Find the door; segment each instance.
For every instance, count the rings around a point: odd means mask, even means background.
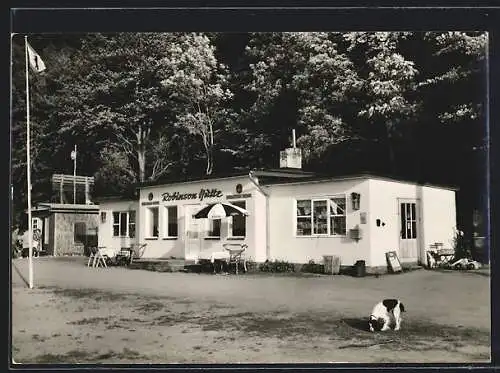
[[[400,233],[399,242],[399,257],[402,262],[418,262],[418,251],[419,229],[420,227],[418,223],[419,221],[417,200],[403,200],[398,200],[399,206]]]
[[[192,216],[196,213],[201,209],[202,205],[185,205],[184,208],[185,230],[185,259],[191,259],[198,258],[199,254],[201,250],[202,240],[201,233],[202,227],[202,223],[203,219],[196,219]]]

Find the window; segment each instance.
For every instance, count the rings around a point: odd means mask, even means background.
[[[33,231],[36,229],[38,229],[38,219],[36,218],[34,219],[32,219],[32,227]]]
[[[300,236],[323,235],[344,236],[346,233],[346,212],[345,214],[346,200],[344,196],[325,199],[318,199],[296,200],[296,235]]]
[[[313,234],[328,234],[328,228],[327,205],[327,200],[320,200],[318,201],[313,201]]]
[[[208,237],[220,237],[221,229],[221,219],[207,219],[209,220],[208,225],[209,223],[208,233]]]
[[[125,212],[113,212],[113,237],[126,237],[135,238],[135,211],[127,211]]]
[[[401,239],[417,239],[417,230],[416,207],[416,203],[400,203],[401,215]]]
[[[343,197],[335,197],[329,199],[330,209],[330,223],[331,235],[346,235],[346,199]]]
[[[131,238],[135,238],[136,224],[136,215],[135,211],[130,211],[128,214],[128,220],[129,218],[128,225],[128,236]]]
[[[297,200],[297,208],[296,212],[297,218],[297,229],[296,234],[301,236],[304,235],[306,236],[311,235],[311,229],[312,225],[311,218],[312,220],[311,200]]]
[[[157,207],[150,207],[152,208],[147,208],[146,221],[146,230],[147,228],[146,235],[148,237],[158,237],[159,233],[158,229],[159,225],[158,226],[159,218],[159,208]]]
[[[120,212],[113,212],[113,236],[115,237],[120,236]]]
[[[165,237],[177,237],[178,235],[178,211],[177,206],[166,206],[165,209],[165,227],[164,232],[166,233]]]
[[[231,222],[230,235],[233,237],[245,237],[246,235],[246,217],[241,215],[237,215],[232,217]],[[244,201],[235,201],[231,203],[246,210],[246,202]]]

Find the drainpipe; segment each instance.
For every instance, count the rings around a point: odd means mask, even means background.
[[[270,259],[270,238],[269,234],[270,230],[270,226],[269,205],[269,194],[259,185],[258,181],[253,174],[253,171],[249,171],[249,175],[248,175],[250,180],[265,197],[266,201],[266,259]]]

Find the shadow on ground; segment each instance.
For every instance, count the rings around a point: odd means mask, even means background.
[[[369,332],[368,320],[365,318],[346,318],[340,320],[352,328],[365,332]]]

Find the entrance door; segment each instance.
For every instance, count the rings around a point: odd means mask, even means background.
[[[419,227],[418,220],[419,222],[417,200],[403,200],[398,200],[399,206],[400,229],[399,248],[399,255],[402,262],[418,262],[418,251]]]
[[[191,259],[198,258],[199,254],[201,250],[202,239],[201,235],[202,225],[202,219],[196,219],[192,216],[201,209],[201,205],[184,205],[185,231],[185,259]]]

